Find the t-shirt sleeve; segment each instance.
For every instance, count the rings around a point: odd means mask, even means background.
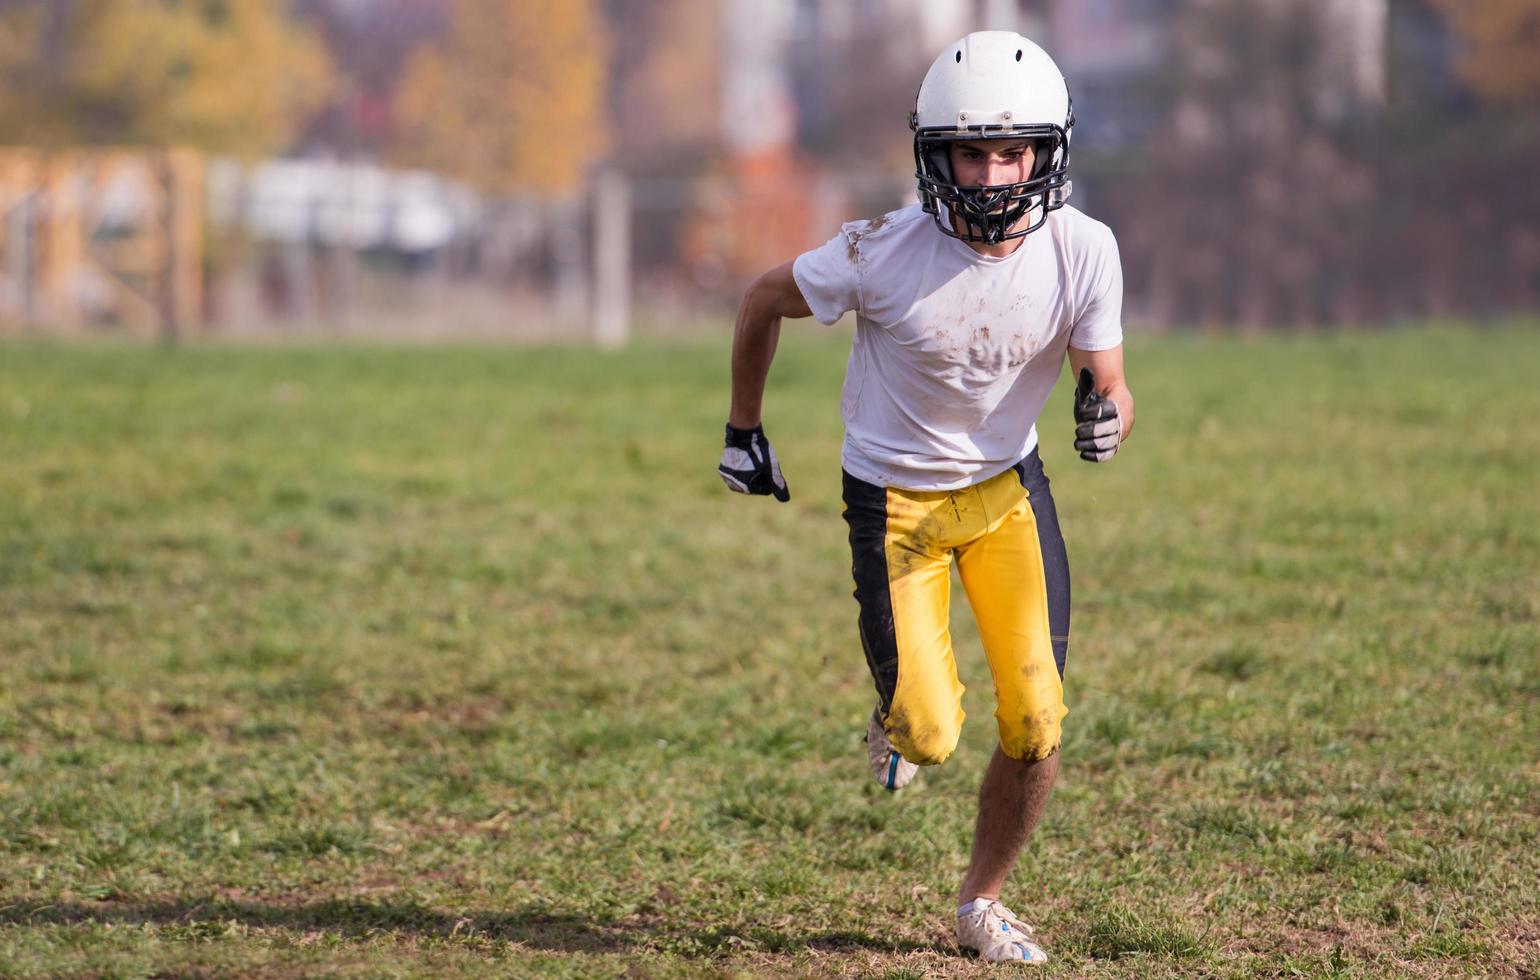
[[[793,263],[793,277],[814,316],[824,325],[833,325],[847,312],[861,308],[859,254],[857,245],[848,238],[843,230],[824,245],[800,255]]]
[[[1106,350],[1119,346],[1123,341],[1121,317],[1123,298],[1123,279],[1118,248],[1111,230],[1104,225],[1098,225],[1076,281],[1080,313],[1071,330],[1069,345],[1080,350],[1093,351]]]

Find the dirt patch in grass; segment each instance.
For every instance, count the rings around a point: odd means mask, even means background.
[[[1282,927],[1238,937],[1226,945],[1227,951],[1246,951],[1264,955],[1281,954],[1289,955],[1330,953],[1338,949],[1356,959],[1371,959],[1393,953],[1396,943],[1386,941],[1395,935],[1359,924],[1343,924],[1332,928],[1310,928]]]
[[[1540,977],[1540,913],[1528,916],[1506,919],[1494,929],[1491,937],[1494,959],[1503,972],[1499,975],[1531,978]]]
[[[1408,935],[1392,929],[1356,922],[1344,921],[1328,927],[1273,928],[1237,937],[1223,946],[1225,956],[1253,955],[1269,962],[1298,961],[1319,963],[1324,968],[1367,967],[1378,973],[1412,977],[1443,977],[1483,974],[1502,965],[1488,955],[1476,954],[1469,944],[1442,954],[1435,942],[1412,943],[1412,955],[1408,955]]]

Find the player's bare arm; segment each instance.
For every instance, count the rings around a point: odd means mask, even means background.
[[[1068,358],[1077,386],[1075,401],[1076,433],[1076,448],[1086,461],[1101,462],[1111,458],[1131,433],[1134,423],[1134,399],[1126,383],[1122,345],[1103,350],[1091,351],[1068,347]]]
[[[764,386],[778,341],[782,317],[803,318],[811,316],[811,311],[793,278],[791,261],[763,273],[747,288],[738,310],[735,326],[731,364],[732,391],[728,422],[738,429],[749,429],[760,424]]]
[[[782,317],[808,317],[812,313],[793,277],[791,261],[762,274],[746,290],[736,318],[731,364],[732,391],[723,452],[717,473],[730,490],[751,495],[770,495],[783,502],[789,501],[789,491],[776,455],[760,423],[764,388],[778,341]]]

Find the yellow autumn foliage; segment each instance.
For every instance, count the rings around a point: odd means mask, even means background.
[[[49,135],[44,131],[48,118],[43,108],[48,80],[43,73],[43,42],[47,21],[47,11],[41,3],[7,9],[0,18],[0,106],[0,143],[31,143]]]
[[[280,0],[221,0],[217,3],[183,3],[172,0],[80,0],[57,6],[44,1],[14,7],[13,27],[0,30],[0,76],[12,98],[0,113],[0,141],[38,145],[83,144],[184,144],[250,158],[284,149],[308,114],[324,102],[334,77],[322,41],[289,19]],[[62,18],[54,47],[41,42],[50,17]]]
[[[1436,6],[1441,9],[1468,47],[1460,64],[1460,71],[1472,88],[1483,97],[1497,102],[1524,103],[1540,98],[1540,0],[1435,0]]]
[[[395,155],[404,162],[439,170],[491,193],[526,191],[568,192],[579,186],[590,164],[608,147],[602,109],[608,44],[593,0],[454,0],[448,35],[413,55],[396,98],[395,112],[399,133]]]

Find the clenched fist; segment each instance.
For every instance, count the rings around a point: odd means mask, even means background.
[[[1122,440],[1122,423],[1116,403],[1095,391],[1093,372],[1088,368],[1081,368],[1075,394],[1074,413],[1077,424],[1074,444],[1082,459],[1092,462],[1103,462],[1115,455]]]
[[[781,502],[789,501],[789,490],[780,468],[775,452],[764,433],[762,424],[749,429],[739,429],[729,423],[726,427],[725,445],[718,468],[719,475],[728,488],[736,492],[754,495],[772,495]]]

